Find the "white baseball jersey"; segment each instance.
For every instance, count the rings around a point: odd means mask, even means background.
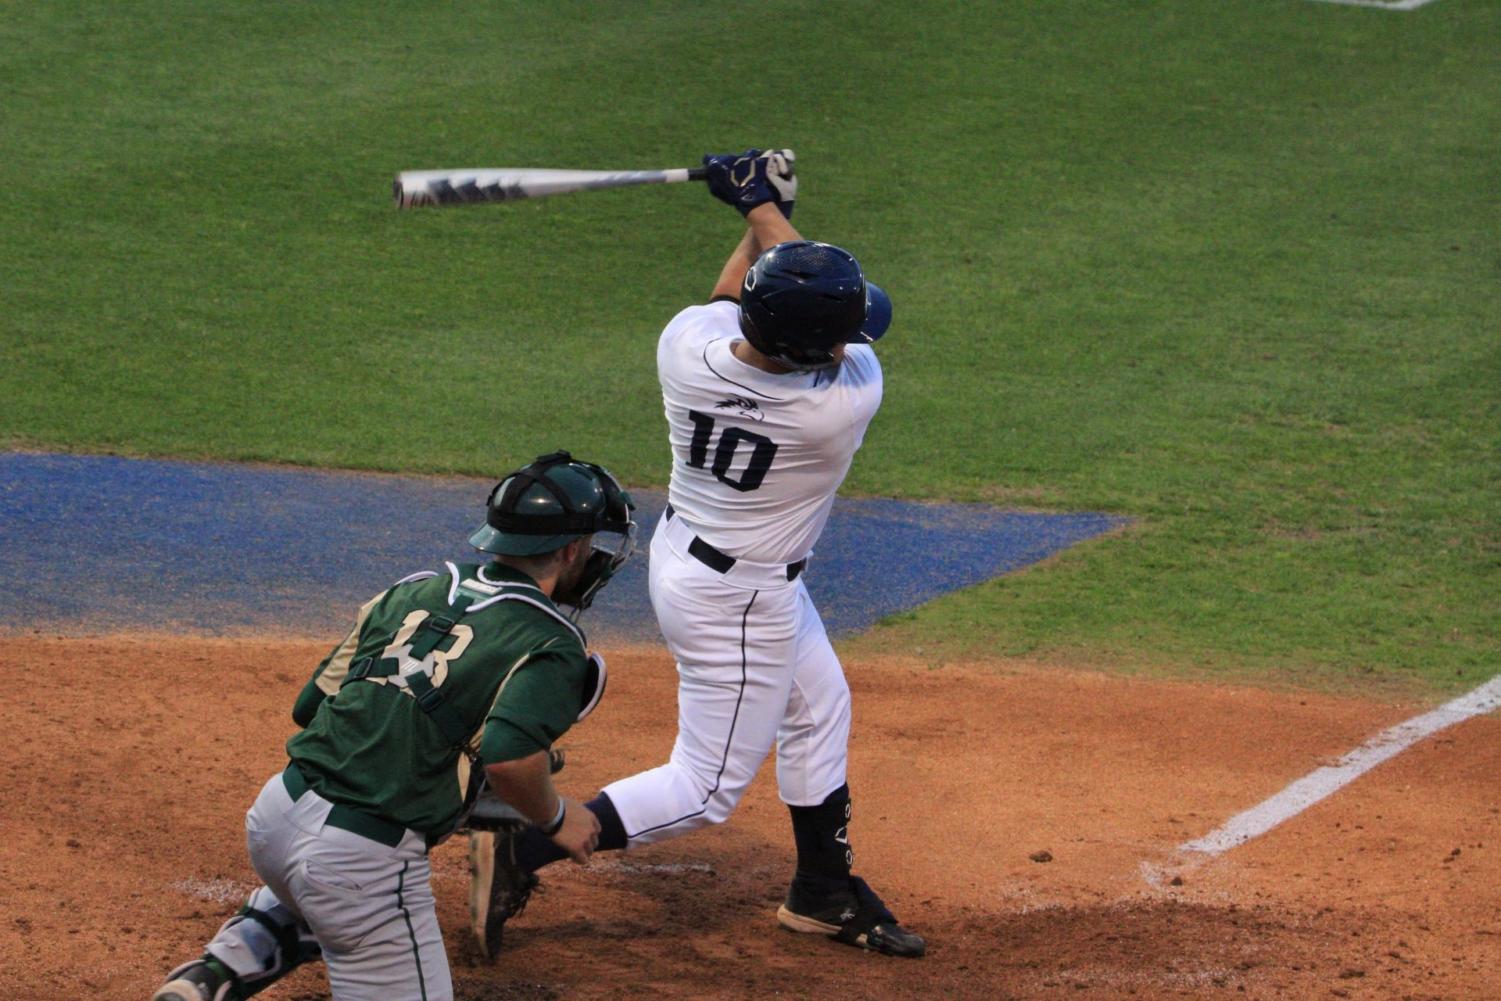
[[[721,301],[686,308],[668,323],[658,342],[657,363],[674,459],[668,499],[679,516],[705,541],[732,557],[758,563],[792,563],[809,555],[826,522],[837,490],[882,399],[882,374],[874,351],[866,345],[849,345],[838,369],[792,374],[771,374],[742,362],[731,351],[731,343],[740,337],[737,302]]]

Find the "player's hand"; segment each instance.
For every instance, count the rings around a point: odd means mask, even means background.
[[[575,863],[582,865],[586,863],[597,847],[601,827],[595,814],[582,804],[572,800],[565,800],[565,814],[562,826],[552,837],[553,841],[566,852]]]
[[[709,190],[717,198],[736,208],[742,215],[746,215],[757,206],[771,202],[780,204],[777,188],[772,185],[769,174],[775,157],[778,171],[785,171],[787,176],[778,175],[778,184],[784,187],[791,183],[791,193],[795,196],[795,180],[790,176],[791,164],[780,155],[786,151],[778,151],[765,155],[758,149],[751,149],[739,154],[706,154],[703,159]],[[790,214],[791,204],[789,199],[783,215]]]
[[[797,191],[797,180],[795,172],[795,153],[790,149],[769,150],[760,156],[767,161],[767,182],[775,194],[776,205],[786,219],[791,218]]]

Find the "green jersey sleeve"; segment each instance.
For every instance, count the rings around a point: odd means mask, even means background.
[[[337,692],[348,671],[351,658],[357,647],[361,632],[372,611],[390,591],[383,591],[362,606],[359,611],[354,626],[342,641],[321,661],[295,701],[292,714],[294,721],[299,727],[306,728],[315,716],[325,697]]]
[[[319,663],[310,679],[300,692],[294,704],[292,715],[295,723],[300,727],[305,728],[309,725],[327,694],[320,686],[319,681],[331,662],[357,637],[357,626],[344,641]]]
[[[480,749],[481,756],[486,763],[496,763],[523,758],[547,749],[576,722],[582,704],[587,665],[583,652],[575,648],[544,651],[535,655],[513,673],[501,689],[486,719]]]

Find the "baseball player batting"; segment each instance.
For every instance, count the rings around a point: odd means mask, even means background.
[[[673,458],[668,508],[656,527],[650,550],[650,598],[679,673],[679,733],[668,763],[609,785],[588,806],[600,819],[599,850],[647,844],[726,820],[775,745],[779,794],[790,810],[798,864],[777,919],[783,927],[891,955],[917,957],[925,952],[924,938],[902,927],[864,880],[851,874],[850,793],[845,777],[851,700],[843,672],[803,578],[839,486],[882,399],[882,373],[871,344],[884,333],[892,317],[888,296],[865,278],[855,258],[837,247],[803,240],[789,221],[797,187],[790,150],[705,156],[710,191],[745,215],[749,228],[719,276],[709,303],[687,307],[668,323],[657,344],[657,363]],[[539,868],[564,856],[550,840],[531,829],[517,836],[514,858],[500,858],[489,920],[502,922],[527,902]]]

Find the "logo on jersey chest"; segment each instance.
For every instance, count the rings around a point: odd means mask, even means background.
[[[756,401],[743,396],[730,396],[716,403],[714,408],[724,410],[735,410],[741,416],[754,421],[763,421],[765,415],[760,409]]]

